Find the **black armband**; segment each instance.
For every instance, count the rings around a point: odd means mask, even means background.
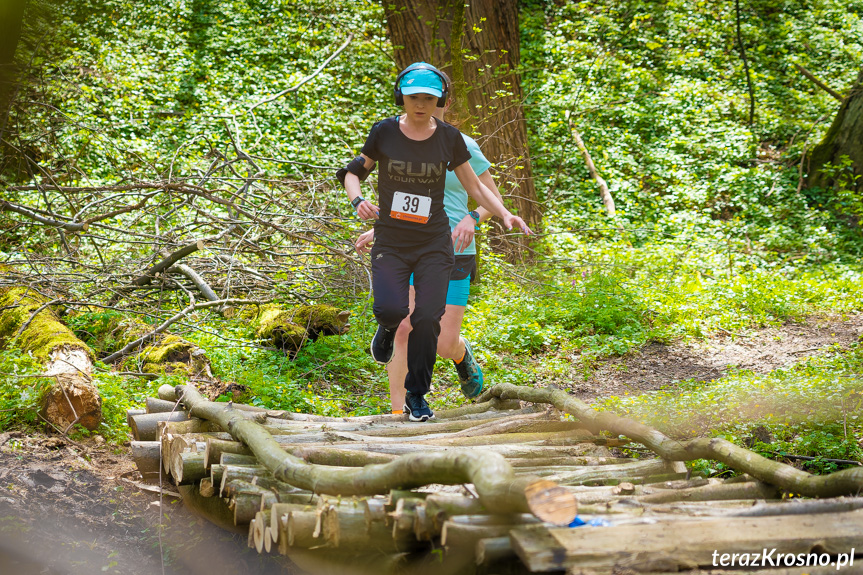
[[[346,167],[342,168],[337,171],[336,175],[343,187],[344,185],[346,176],[349,172],[357,176],[362,182],[366,179],[375,166],[374,162],[372,167],[368,169],[365,168],[365,162],[363,156],[357,156],[346,165]]]

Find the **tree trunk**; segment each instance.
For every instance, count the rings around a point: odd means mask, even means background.
[[[523,218],[534,231],[538,231],[541,221],[541,213],[532,176],[524,115],[522,107],[523,96],[518,71],[520,57],[518,8],[515,0],[496,1],[487,0],[435,2],[431,0],[397,0],[383,3],[397,64],[401,69],[416,61],[426,61],[439,67],[451,76],[455,103],[447,120],[457,123],[464,132],[475,137],[489,160],[494,163],[500,190],[512,210]],[[500,230],[493,234],[492,244],[499,248],[519,249],[525,246],[523,237],[506,239]]]
[[[808,172],[807,187],[836,188],[843,186],[850,191],[863,192],[863,172],[863,69],[861,69],[856,82],[849,95],[844,100],[830,128],[821,143],[813,149],[808,161]],[[849,167],[851,173],[838,173],[834,170],[823,170],[825,164],[841,165],[845,156],[852,162]],[[858,176],[855,182],[852,176]]]
[[[26,0],[7,0],[0,3],[0,140],[2,140],[7,122],[12,96],[14,94],[18,71],[15,60],[15,54],[21,34],[24,12],[26,4]]]

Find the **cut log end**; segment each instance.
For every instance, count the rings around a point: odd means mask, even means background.
[[[78,424],[91,431],[97,429],[102,419],[102,402],[97,389],[94,385],[79,378],[67,378],[60,376],[57,384],[43,397],[41,416],[61,431],[65,432],[74,424]]]
[[[577,517],[578,503],[575,495],[565,488],[549,480],[539,480],[528,485],[525,489],[525,494],[530,511],[538,518],[543,521],[557,525],[568,525]]]

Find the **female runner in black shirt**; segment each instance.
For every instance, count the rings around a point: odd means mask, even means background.
[[[338,172],[349,198],[361,219],[375,219],[375,242],[372,252],[373,311],[379,326],[371,344],[371,353],[376,361],[385,364],[391,360],[396,329],[409,310],[409,277],[414,274],[415,308],[410,317],[412,329],[408,342],[408,373],[405,380],[406,398],[405,410],[412,421],[426,421],[434,417],[424,397],[430,388],[441,318],[444,312],[453,254],[450,225],[443,206],[445,170],[453,170],[468,194],[480,205],[501,218],[507,229],[518,228],[527,234],[531,233],[524,220],[510,213],[490,191],[482,185],[468,163],[471,156],[458,129],[432,116],[439,102],[446,102],[446,82],[438,70],[427,63],[414,63],[398,75],[394,89],[396,104],[404,106],[404,114],[382,120],[374,124],[359,156]],[[379,163],[378,206],[360,196],[360,183],[374,166]]]

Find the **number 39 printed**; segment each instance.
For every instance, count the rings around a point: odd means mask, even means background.
[[[423,224],[427,222],[430,216],[431,200],[430,196],[422,196],[401,192],[394,192],[393,201],[390,216],[395,219]]]

